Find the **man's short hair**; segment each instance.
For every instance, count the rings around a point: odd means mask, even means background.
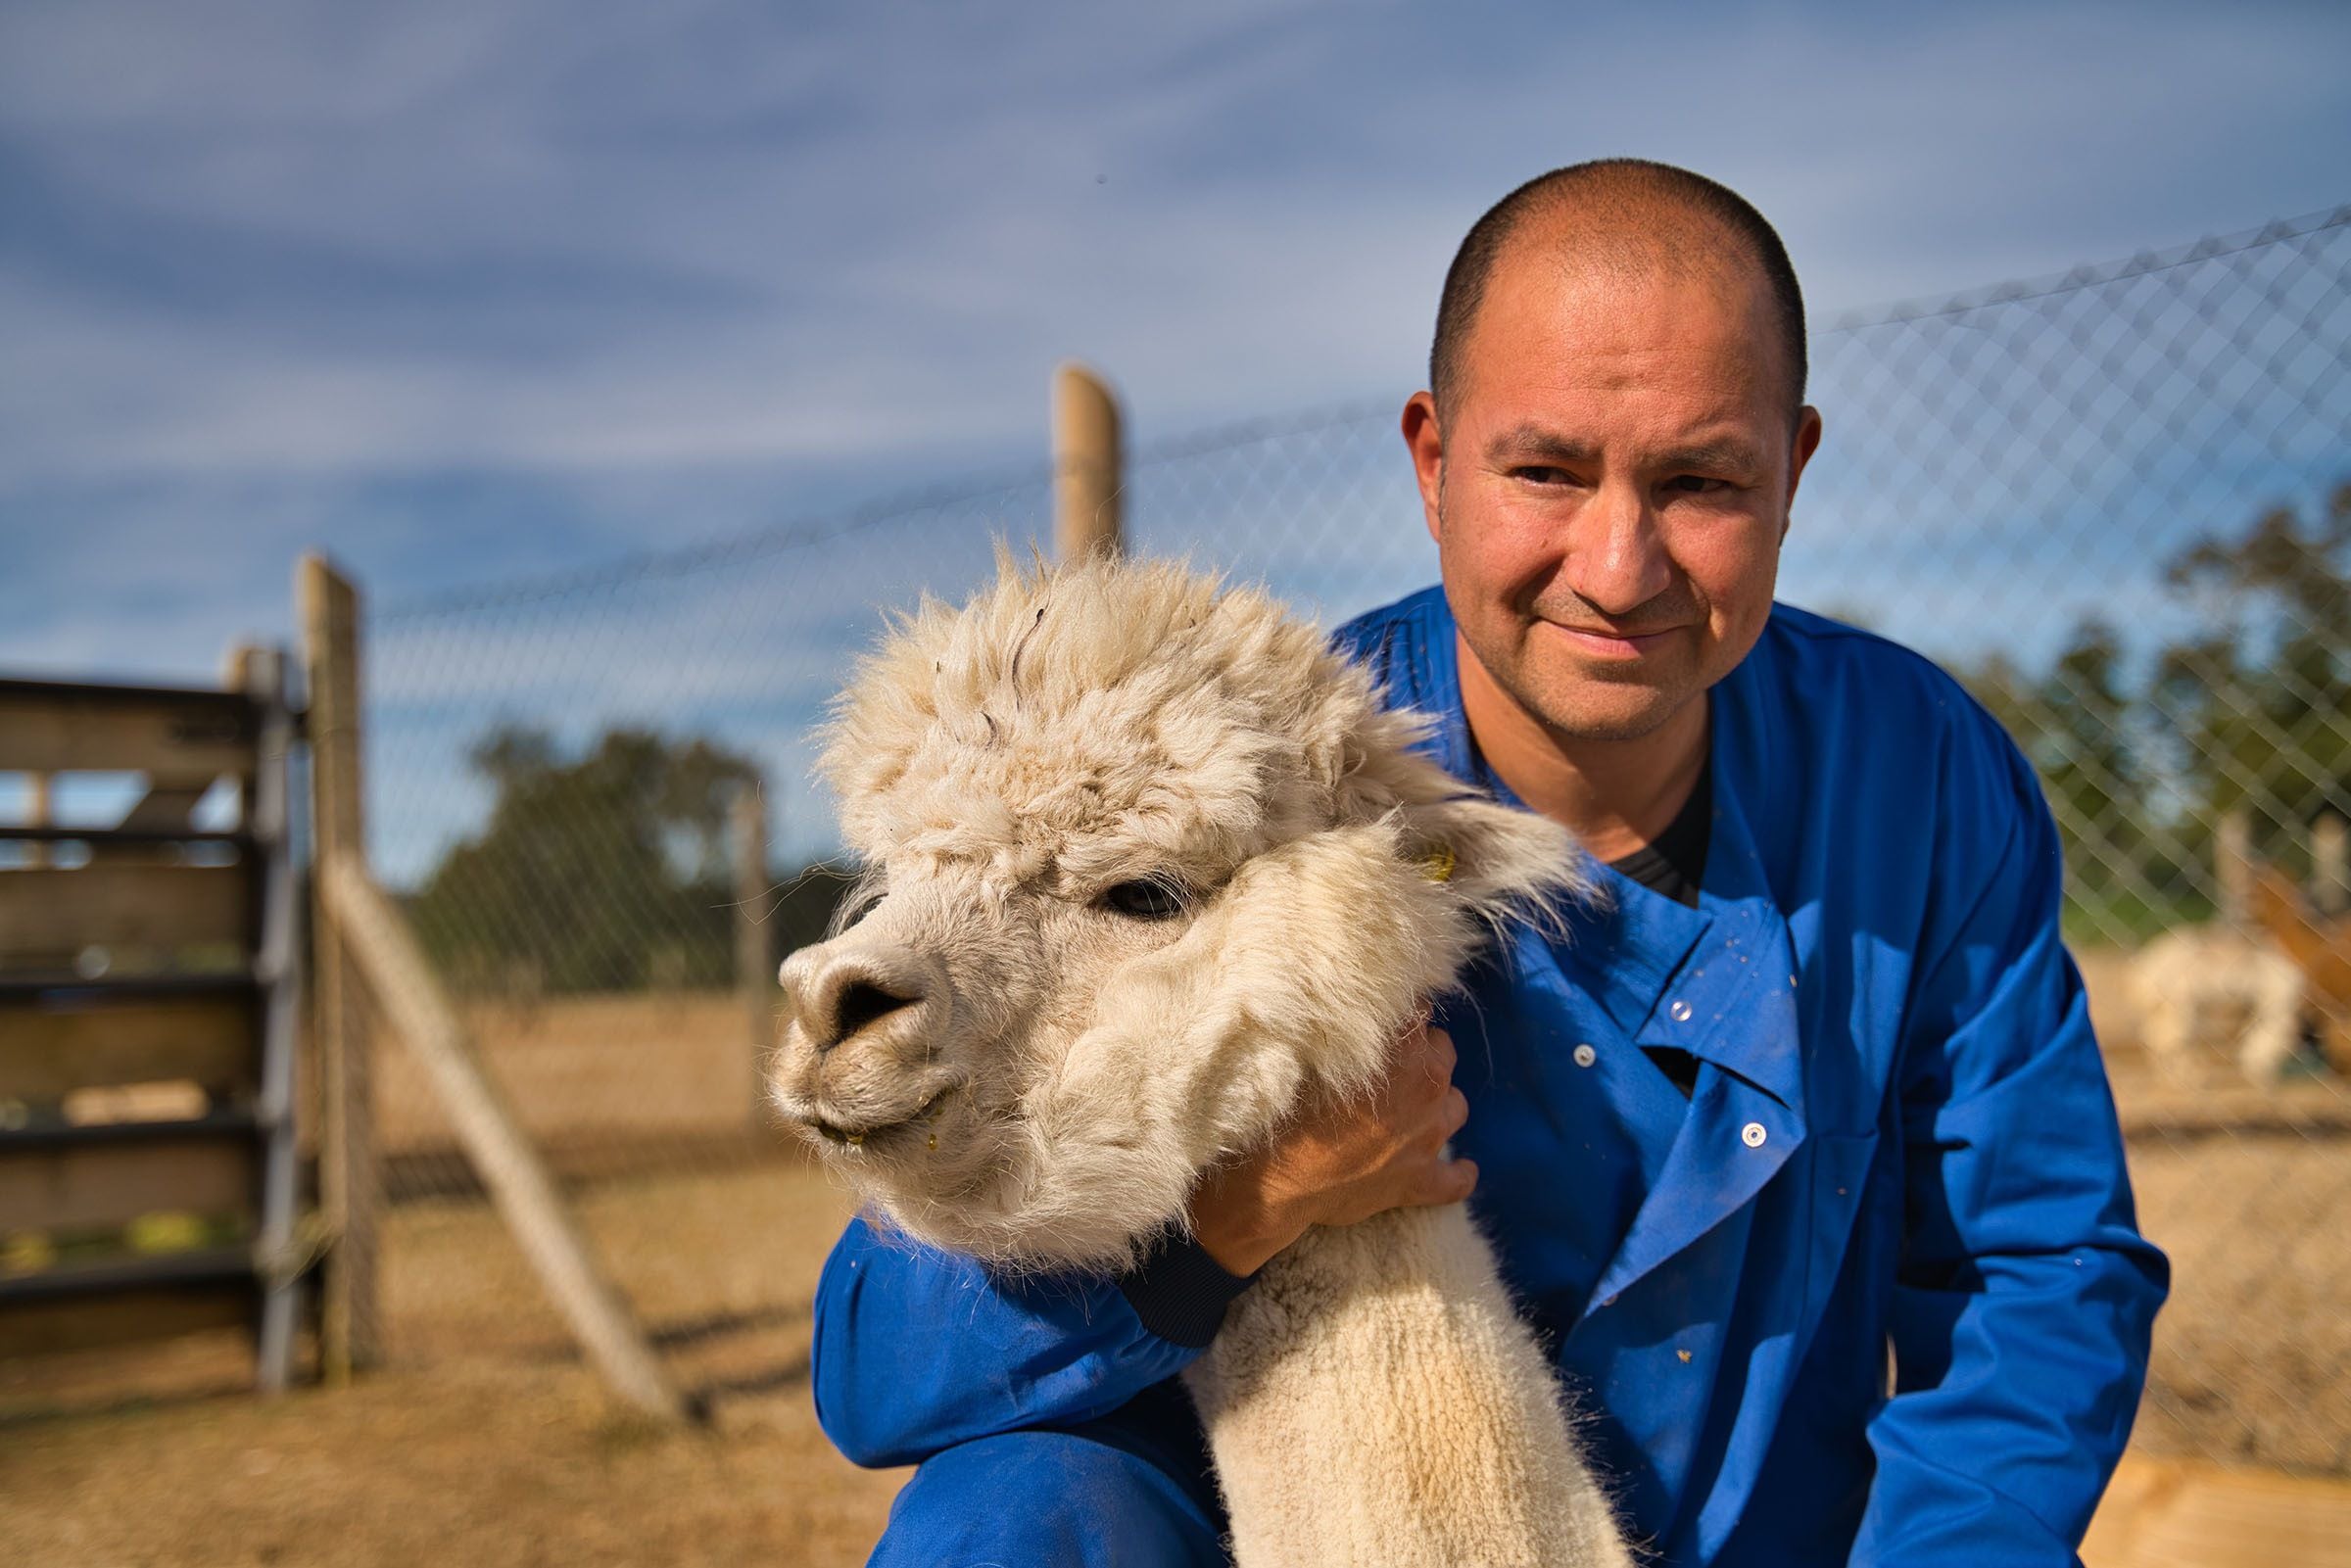
[[[1605,159],[1563,166],[1527,181],[1488,210],[1469,230],[1446,274],[1430,355],[1430,389],[1442,413],[1459,390],[1463,348],[1497,262],[1529,219],[1546,214],[1590,214],[1603,220],[1641,221],[1644,213],[1698,220],[1662,223],[1634,240],[1698,265],[1709,261],[1756,267],[1767,284],[1775,321],[1792,377],[1791,415],[1802,405],[1808,370],[1801,291],[1779,235],[1753,206],[1722,184],[1674,166],[1638,159]]]

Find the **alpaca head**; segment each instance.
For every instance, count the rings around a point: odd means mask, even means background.
[[[1227,590],[1176,564],[1103,561],[1026,573],[1001,558],[999,583],[960,610],[928,600],[866,660],[838,704],[820,768],[840,798],[844,835],[874,879],[859,919],[783,966],[788,1019],[769,1070],[774,1103],[887,1220],[912,1236],[1008,1267],[1117,1266],[1185,1209],[1193,1182],[1215,1162],[1264,1140],[1305,1096],[1362,1093],[1422,999],[1453,984],[1491,921],[1587,887],[1579,852],[1555,824],[1476,797],[1410,747],[1426,721],[1381,709],[1367,674],[1329,651],[1322,634],[1255,590]]]

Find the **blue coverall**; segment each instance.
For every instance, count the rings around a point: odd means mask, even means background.
[[[1940,669],[1882,639],[1780,605],[1754,649],[1711,693],[1712,832],[1695,910],[1612,874],[1613,909],[1580,914],[1558,944],[1521,927],[1443,1012],[1471,1114],[1455,1146],[1482,1170],[1473,1204],[1512,1289],[1585,1409],[1593,1460],[1618,1487],[1629,1525],[1671,1564],[2068,1564],[2130,1432],[2169,1269],[2136,1229],[2119,1129],[2077,972],[2060,944],[2060,847],[2032,773],[2004,733]],[[1215,1564],[1221,1518],[1196,1423],[1172,1377],[1207,1344],[1233,1289],[1195,1247],[1172,1247],[1134,1277],[1009,1284],[854,1222],[828,1260],[816,1304],[812,1375],[819,1419],[844,1453],[863,1465],[921,1463],[873,1560],[887,1564]],[[1456,775],[1499,788],[1476,755],[1462,711],[1452,615],[1434,588],[1356,620],[1335,636],[1382,678],[1389,699],[1438,716],[1434,752]],[[1687,1051],[1699,1071],[1687,1100],[1642,1047]]]

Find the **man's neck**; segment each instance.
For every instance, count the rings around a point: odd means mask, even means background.
[[[1627,740],[1560,737],[1501,689],[1457,632],[1457,656],[1465,719],[1485,763],[1528,807],[1571,829],[1592,856],[1604,862],[1620,859],[1649,844],[1669,827],[1703,774],[1707,750],[1709,698],[1703,690],[1653,733]]]

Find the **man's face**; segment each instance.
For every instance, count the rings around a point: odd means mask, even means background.
[[[1790,500],[1821,428],[1811,408],[1792,425],[1785,368],[1760,282],[1570,268],[1530,246],[1499,261],[1467,338],[1442,429],[1426,393],[1409,404],[1404,418],[1449,601],[1468,646],[1505,693],[1560,738],[1630,739],[1650,735],[1734,667],[1757,640],[1768,614]]]

